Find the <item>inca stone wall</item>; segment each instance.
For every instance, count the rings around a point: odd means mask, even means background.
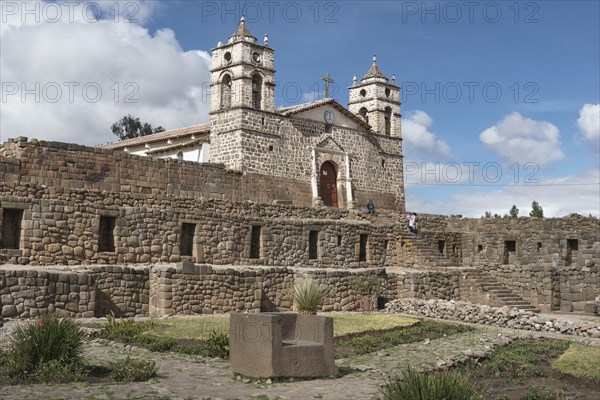
[[[462,234],[462,266],[473,266],[494,276],[501,284],[531,303],[545,310],[562,309],[566,311],[583,310],[586,302],[593,301],[600,293],[600,219],[575,215],[563,218],[520,218],[498,219],[448,219],[448,229]]]
[[[349,271],[330,271],[276,267],[265,268],[237,267],[222,267],[185,263],[174,265],[148,266],[142,267],[112,266],[36,268],[9,266],[0,267],[0,309],[2,317],[15,317],[28,318],[52,312],[75,317],[103,317],[112,311],[118,316],[150,315],[155,316],[178,314],[208,314],[235,311],[284,311],[292,309],[291,289],[296,282],[305,279],[313,279],[326,290],[328,294],[323,306],[323,311],[371,311],[383,306],[384,301],[378,300],[382,295],[384,300],[395,298],[395,279],[386,276],[384,269]]]

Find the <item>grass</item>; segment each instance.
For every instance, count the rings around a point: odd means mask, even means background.
[[[225,315],[209,315],[211,316],[191,317],[178,317],[154,320],[151,326],[145,331],[144,335],[156,336],[178,340],[183,339],[193,339],[206,340],[212,331],[223,332],[229,331],[229,316]],[[339,336],[375,330],[386,330],[398,327],[411,325],[418,321],[417,319],[381,314],[361,314],[341,313],[339,314],[322,314],[334,318],[334,335]]]
[[[153,324],[145,333],[145,335],[155,335],[165,338],[169,338],[177,340],[184,339],[191,339],[206,340],[212,331],[225,332],[229,330],[229,315],[208,315],[199,317],[174,317],[166,319],[161,319],[153,320]]]
[[[342,358],[354,355],[360,355],[382,350],[386,348],[403,344],[418,342],[427,338],[432,340],[442,337],[465,332],[473,330],[473,328],[466,325],[446,323],[441,323],[433,321],[424,320],[419,323],[414,325],[406,326],[400,329],[396,329],[374,335],[369,334],[359,335],[361,334],[338,338],[335,343],[335,358]]]
[[[545,361],[559,357],[569,346],[569,342],[565,341],[549,339],[525,340],[520,339],[515,341],[509,345],[499,349],[488,359],[483,364],[484,369],[490,370],[495,374],[504,374],[513,379],[530,377],[536,375],[537,365]]]
[[[559,359],[555,361],[552,365],[553,368],[565,374],[580,378],[586,378],[600,383],[600,347],[594,347],[586,346],[576,343],[571,343],[566,352],[561,355]]]
[[[333,317],[334,323],[334,336],[342,336],[374,330],[386,330],[404,326],[409,326],[419,321],[416,319],[384,314],[350,314],[344,313],[342,314],[327,314],[326,316]]]
[[[387,379],[385,384],[381,390],[384,400],[445,400],[449,399],[456,400],[478,400],[483,399],[483,394],[484,390],[477,384],[470,381],[468,376],[453,372],[446,371],[434,374],[429,374],[425,372],[421,372],[412,368],[408,368],[403,372],[401,377],[397,376]]]

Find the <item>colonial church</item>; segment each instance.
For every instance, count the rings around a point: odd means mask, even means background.
[[[378,208],[404,210],[403,160],[400,109],[400,89],[395,82],[395,77],[390,81],[379,68],[374,57],[370,68],[360,81],[355,77],[350,87],[348,109],[330,98],[284,108],[275,108],[275,64],[274,51],[268,44],[268,37],[261,43],[252,35],[242,17],[237,29],[225,44],[220,42],[212,51],[210,123],[160,133],[101,146],[110,149],[123,150],[133,154],[198,162],[223,164],[226,168],[246,175],[261,176],[274,187],[273,202],[281,201],[303,206],[325,206],[343,208],[362,207],[372,198]]]

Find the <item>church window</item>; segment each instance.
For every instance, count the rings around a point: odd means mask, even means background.
[[[366,91],[367,90],[363,89],[360,91],[360,95],[363,97],[367,96],[366,95]]]
[[[273,145],[270,145],[269,147],[269,151],[272,152],[274,148]]]
[[[179,151],[177,154],[177,159],[179,160],[183,160],[184,156],[182,151]]]
[[[231,91],[232,83],[230,75],[225,75],[222,80],[221,89],[221,109],[226,109],[231,107]]]
[[[331,124],[326,123],[325,126],[325,133],[332,133],[332,131],[333,125]]]
[[[381,159],[381,167],[384,168],[385,166],[385,159]]]
[[[224,55],[224,58],[227,63],[231,62],[232,57],[230,52],[226,52]]]
[[[390,107],[386,107],[385,110],[385,114],[384,121],[385,125],[384,130],[385,128],[385,134],[389,136],[391,133],[391,117],[392,111]]]
[[[359,110],[359,114],[367,124],[369,122],[368,117],[368,112],[366,108],[364,107],[363,107]]]
[[[252,84],[252,107],[255,109],[260,110],[261,108],[261,99],[262,85],[262,81],[261,77],[257,74],[256,73],[253,77]]]
[[[391,93],[390,89],[388,87],[387,89],[386,87],[385,92],[386,97],[389,97]]]
[[[9,249],[19,249],[21,232],[21,224],[23,216],[23,209],[14,209],[4,208],[2,214],[2,228],[0,244],[0,248]]]

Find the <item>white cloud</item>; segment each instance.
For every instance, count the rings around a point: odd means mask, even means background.
[[[600,144],[600,104],[585,104],[581,109],[579,113],[580,115],[577,121],[579,129],[586,139],[594,146],[596,150],[599,150]]]
[[[514,203],[520,211],[519,216],[528,216],[531,209],[531,204],[534,199],[543,207],[545,217],[560,217],[576,212],[586,216],[590,213],[596,216],[600,216],[600,170],[592,169],[578,175],[542,180],[537,185],[525,186],[506,186],[490,191],[477,191],[477,186],[470,190],[466,189],[447,198],[434,201],[414,195],[409,185],[407,189],[407,209],[419,212],[450,215],[451,214],[460,214],[466,217],[481,217],[487,210],[504,216]]]
[[[102,3],[103,19],[94,21],[91,10],[85,16],[80,8],[74,8],[72,13],[63,5],[62,18],[56,22],[49,22],[50,10],[42,11],[46,3],[40,2],[40,21],[35,23],[35,16],[17,14],[3,15],[7,20],[2,26],[1,37],[2,56],[0,64],[2,79],[2,101],[0,134],[2,140],[19,135],[46,140],[54,140],[92,145],[117,140],[110,130],[111,124],[127,114],[131,114],[153,125],[171,129],[207,121],[209,108],[208,84],[210,80],[210,54],[200,50],[183,51],[171,29],[160,29],[153,34],[138,23],[123,22],[123,17],[130,15],[142,23],[150,19],[159,2],[139,2],[131,2],[135,8],[121,9],[118,23],[106,10],[115,3]]]
[[[541,166],[549,166],[552,162],[563,159],[565,157],[560,147],[558,128],[549,122],[525,118],[517,112],[513,112],[495,125],[484,130],[479,137],[482,142],[497,153],[504,160],[508,162],[518,162],[522,164],[533,162]]]
[[[423,153],[429,156],[448,158],[451,154],[450,148],[446,142],[437,139],[435,134],[429,130],[433,122],[432,118],[426,113],[420,110],[416,110],[407,117],[402,120],[402,132],[404,140],[404,154],[411,158],[415,158],[415,152]]]

